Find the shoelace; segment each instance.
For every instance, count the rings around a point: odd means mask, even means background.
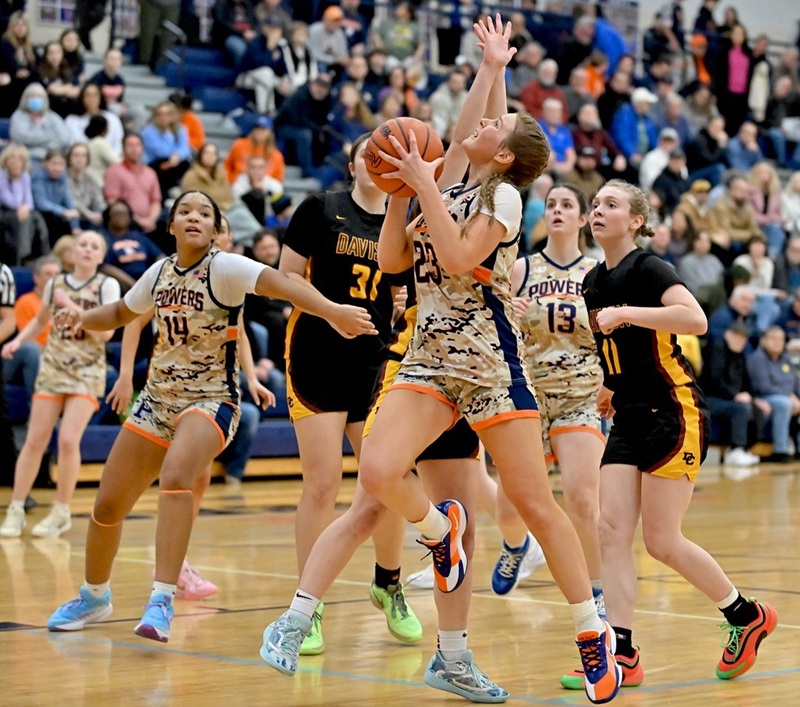
[[[391,614],[393,618],[399,613],[402,619],[408,618],[409,614],[408,609],[402,589],[399,586],[394,593],[390,593],[392,605]]]
[[[294,656],[298,656],[303,640],[305,637],[300,629],[294,626],[286,620],[284,619],[278,621],[276,626],[277,638],[275,642],[275,646],[285,653],[287,652]]]
[[[605,667],[605,649],[603,637],[598,636],[598,638],[579,642],[579,650],[584,669],[587,675],[596,673],[602,671]]]
[[[169,621],[168,608],[169,605],[163,602],[157,602],[149,601],[145,607],[145,614],[152,609],[156,608],[160,609],[164,619]]]
[[[443,541],[438,542],[434,545],[429,545],[421,539],[417,539],[417,542],[427,548],[428,548],[429,552],[421,558],[423,560],[432,555],[433,559],[434,565],[441,566],[447,564],[447,550]]]
[[[497,687],[479,667],[474,662],[468,663],[461,661],[456,661],[456,664],[463,674],[458,676],[461,679],[466,678],[472,680],[474,688],[487,692],[497,688]]]
[[[746,627],[734,626],[724,620],[718,627],[720,629],[729,634],[721,642],[721,646],[735,655],[738,653],[741,636]]]
[[[193,583],[201,583],[206,581],[196,570],[195,568],[187,563],[184,572]]]
[[[507,579],[513,579],[517,571],[519,565],[524,556],[523,554],[514,554],[503,548],[499,562],[500,568],[497,573]]]

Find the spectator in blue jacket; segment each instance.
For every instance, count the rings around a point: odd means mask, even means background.
[[[755,319],[753,313],[756,297],[755,291],[748,285],[739,285],[734,288],[729,297],[728,302],[712,313],[708,320],[708,344],[710,345],[723,337],[725,331],[730,327],[733,322],[738,321],[746,325],[751,331],[755,331]]]
[[[47,225],[51,247],[61,236],[76,233],[80,230],[80,215],[71,193],[66,172],[66,161],[60,150],[52,149],[46,153],[42,165],[33,172],[31,179],[31,189],[36,210],[41,213]]]
[[[726,150],[728,163],[731,168],[747,172],[756,164],[764,159],[762,151],[758,143],[758,128],[752,121],[745,121],[735,136],[729,140]]]
[[[166,197],[171,189],[177,186],[190,165],[192,158],[192,153],[186,128],[182,125],[176,105],[170,101],[164,101],[156,106],[153,112],[151,122],[142,130],[141,135],[144,153],[143,159],[157,174],[162,194]]]
[[[784,331],[778,326],[770,326],[762,336],[759,348],[748,356],[747,363],[748,371],[756,404],[769,419],[772,427],[773,454],[766,460],[781,463],[791,461],[790,428],[791,421],[800,411],[800,380],[788,357],[785,352],[786,338]]]
[[[612,120],[610,131],[612,138],[625,156],[630,166],[637,169],[644,155],[656,146],[658,138],[658,130],[653,120],[649,114],[653,104],[658,103],[658,98],[650,91],[641,87],[633,90],[630,103],[623,104],[616,112]]]

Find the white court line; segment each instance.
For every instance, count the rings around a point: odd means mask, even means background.
[[[196,569],[216,573],[223,573],[293,580],[297,579],[296,575],[234,568],[223,568],[214,566],[193,564]],[[564,608],[569,608],[565,601],[543,600],[517,594],[500,596],[490,593],[479,592],[472,595],[473,599],[479,598],[493,600],[524,602]],[[721,618],[703,615],[683,614],[670,612],[635,609],[635,613],[654,616],[695,620],[704,620],[719,623]],[[153,565],[153,560],[117,556],[114,560],[133,563]],[[334,583],[352,586],[365,587],[365,582],[337,578]],[[800,625],[794,625],[779,623],[780,629],[800,630]],[[85,553],[74,551],[69,554],[78,557],[85,557]],[[416,596],[415,592],[408,596]],[[128,550],[137,549],[128,547]]]

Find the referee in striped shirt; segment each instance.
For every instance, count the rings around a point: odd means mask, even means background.
[[[2,374],[2,359],[0,359],[0,458],[3,462],[2,466],[3,472],[0,476],[0,485],[12,485],[17,453],[14,442],[12,429],[8,418]],[[12,337],[16,330],[14,307],[16,296],[15,282],[11,269],[4,264],[0,263],[0,346]]]

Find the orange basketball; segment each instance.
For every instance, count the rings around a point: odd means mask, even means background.
[[[376,128],[367,142],[364,154],[367,169],[374,183],[383,191],[391,195],[401,197],[415,197],[415,191],[401,180],[393,178],[384,178],[382,174],[396,171],[396,167],[380,157],[380,150],[392,156],[398,156],[388,138],[392,134],[405,149],[409,148],[408,134],[413,131],[416,137],[418,149],[423,159],[429,162],[443,156],[444,152],[442,141],[433,129],[418,119],[407,117],[400,117],[385,122]],[[435,176],[439,178],[443,168],[443,164],[437,168]]]

